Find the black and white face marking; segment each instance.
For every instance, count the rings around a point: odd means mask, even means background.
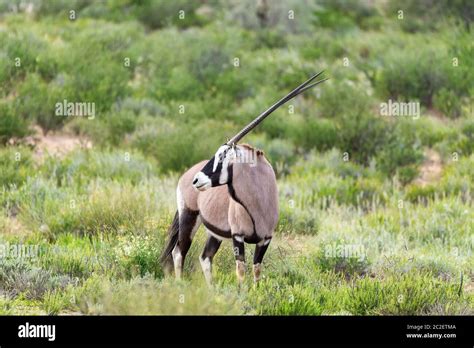
[[[194,176],[192,184],[197,189],[201,191],[207,190],[209,188],[227,184],[232,174],[232,163],[236,152],[234,147],[224,144],[217,151],[214,155],[203,168],[203,169]]]

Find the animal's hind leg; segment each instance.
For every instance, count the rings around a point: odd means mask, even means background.
[[[253,263],[253,268],[254,282],[258,282],[260,280],[261,274],[261,264],[264,256],[267,250],[269,243],[270,245],[271,238],[266,238],[260,242],[256,245]]]
[[[173,259],[176,278],[180,279],[182,275],[182,271],[185,259],[191,245],[192,239],[200,224],[199,213],[198,211],[194,211],[186,208],[180,212],[179,221],[179,232],[178,241],[172,252]]]
[[[245,277],[245,254],[244,239],[243,235],[239,235],[233,234],[235,235],[232,235],[233,244],[233,248],[236,261],[236,273],[240,286],[243,282]]]
[[[204,250],[200,257],[200,261],[201,265],[206,281],[209,286],[212,284],[212,261],[214,256],[218,250],[222,242],[222,241],[216,238],[209,234],[208,236]]]

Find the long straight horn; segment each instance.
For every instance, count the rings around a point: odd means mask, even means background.
[[[279,107],[299,94],[327,80],[328,79],[321,80],[309,85],[311,82],[323,73],[323,70],[313,76],[293,90],[262,113],[256,118],[246,126],[238,133],[225,144],[230,145],[235,144],[266,118],[268,116]]]

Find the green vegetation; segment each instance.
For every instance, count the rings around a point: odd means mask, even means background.
[[[0,1],[0,314],[226,314],[311,315],[474,314],[474,98],[474,42],[472,38],[473,4],[468,1],[396,1],[376,2],[348,0],[269,1],[268,13],[253,1],[76,1]],[[225,243],[214,260],[215,286],[208,290],[198,261],[205,239],[203,229],[198,232],[187,259],[184,280],[177,281],[167,275],[158,261],[176,208],[175,189],[180,174],[191,165],[212,155],[223,142],[294,86],[322,68],[331,80],[285,104],[244,140],[264,150],[277,173],[280,199],[280,222],[264,261],[263,280],[254,287],[248,267],[246,285],[238,290],[231,247]],[[380,105],[390,102],[419,102],[419,114],[384,117]],[[73,116],[56,115],[56,103],[94,103],[94,115]],[[247,246],[248,265],[254,250]]]

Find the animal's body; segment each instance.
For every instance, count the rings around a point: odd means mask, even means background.
[[[164,263],[173,264],[177,279],[181,277],[184,261],[192,242],[193,237],[201,223],[206,227],[208,236],[204,251],[200,257],[201,264],[207,283],[211,283],[211,270],[212,260],[224,239],[231,239],[236,260],[236,271],[239,282],[243,282],[245,271],[245,263],[244,243],[256,244],[253,265],[254,280],[258,281],[261,274],[261,263],[272,238],[278,219],[278,196],[275,175],[272,167],[265,157],[262,151],[256,150],[248,145],[237,145],[238,141],[247,134],[276,109],[291,99],[326,80],[322,80],[309,84],[323,72],[313,76],[270,107],[245,127],[225,144],[221,146],[210,160],[198,163],[188,170],[179,180],[177,191],[178,208],[169,231],[169,240],[161,258]]]
[[[175,216],[175,220],[170,231],[170,241],[166,253],[169,262],[173,261],[176,277],[181,277],[183,263],[197,229],[203,224],[208,234],[206,245],[200,259],[201,264],[207,282],[211,283],[211,266],[213,257],[218,250],[222,241],[227,239],[232,241],[236,258],[238,278],[242,281],[244,274],[244,243],[256,244],[253,263],[254,275],[254,280],[258,280],[260,276],[260,266],[266,250],[270,242],[278,221],[278,195],[275,175],[272,167],[261,151],[254,149],[248,145],[237,145],[224,155],[219,166],[214,173],[217,174],[208,182],[223,183],[217,186],[204,190],[196,189],[193,183],[209,161],[203,161],[195,165],[183,174],[178,183],[177,192],[177,200],[178,210]],[[248,163],[245,159],[253,158],[255,163]]]

